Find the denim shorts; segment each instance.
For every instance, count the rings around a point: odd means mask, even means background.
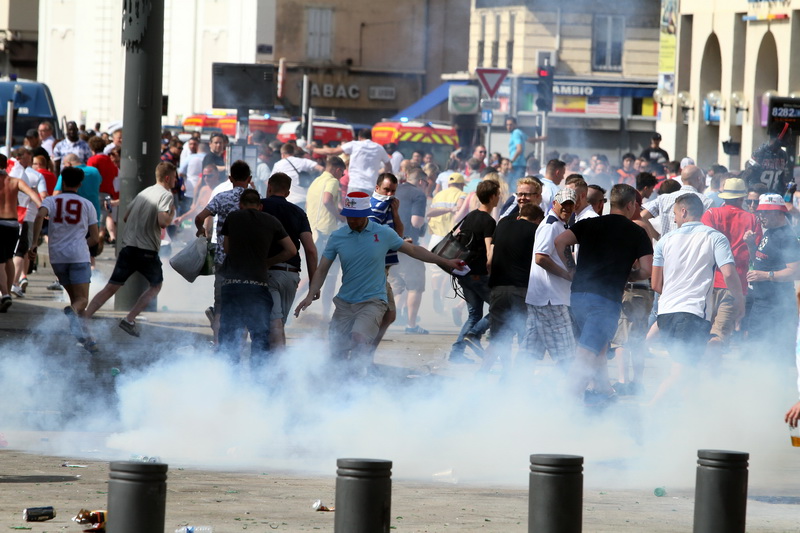
[[[157,251],[147,250],[131,246],[125,246],[119,253],[115,266],[110,279],[108,283],[119,285],[124,285],[128,278],[135,272],[139,272],[149,283],[153,287],[160,285],[163,281],[163,276],[162,265]]]
[[[51,266],[61,285],[66,286],[91,283],[91,263],[87,262],[85,263],[52,263]]]
[[[577,331],[577,345],[599,355],[608,347],[616,332],[621,310],[621,302],[617,302],[593,293],[572,293],[570,307]]]

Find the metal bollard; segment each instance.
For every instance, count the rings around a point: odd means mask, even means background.
[[[167,464],[130,462],[119,461],[110,463],[108,494],[108,516],[106,529],[107,533],[164,533],[165,521]]]
[[[583,457],[570,455],[534,454],[530,456],[529,512],[528,533],[580,533],[582,529]]]
[[[338,459],[335,499],[335,511],[334,532],[343,533],[388,533],[390,529],[391,495],[391,472],[392,462],[387,460],[363,459]]]
[[[748,475],[748,466],[749,454],[744,452],[717,450],[698,450],[698,455],[695,494],[694,523],[693,533],[723,532],[728,533],[745,533]]]

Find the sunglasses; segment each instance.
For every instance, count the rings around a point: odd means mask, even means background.
[[[753,200],[747,199],[749,200],[744,200],[745,203],[749,205],[757,205],[759,204],[759,200]]]

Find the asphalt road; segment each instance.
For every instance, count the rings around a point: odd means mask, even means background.
[[[210,334],[203,311],[212,298],[209,278],[188,285],[166,266],[166,284],[155,312],[145,312],[141,338],[130,337],[116,326],[120,315],[109,303],[91,323],[102,352],[92,359],[69,335],[63,314],[64,294],[44,289],[53,279],[44,256],[25,296],[0,318],[0,389],[5,393],[0,408],[0,455],[3,461],[0,526],[31,527],[33,531],[79,530],[70,518],[82,508],[105,508],[109,460],[127,460],[133,455],[157,456],[169,465],[166,532],[186,524],[214,526],[214,532],[333,530],[333,514],[312,511],[316,498],[333,505],[336,457],[369,457],[393,460],[392,527],[399,531],[527,531],[529,453],[569,453],[585,456],[584,531],[691,531],[696,451],[702,448],[734,449],[751,453],[747,531],[800,531],[797,520],[798,449],[793,449],[780,418],[794,397],[794,372],[749,362],[745,354],[731,353],[714,373],[719,379],[704,381],[681,402],[655,409],[640,405],[645,398],[625,398],[604,412],[588,412],[567,404],[559,392],[559,376],[547,362],[516,366],[504,381],[498,368],[486,376],[476,376],[477,365],[449,365],[444,359],[458,331],[449,313],[435,314],[426,298],[421,315],[431,335],[411,336],[393,326],[375,357],[383,376],[362,385],[337,381],[324,359],[325,324],[316,302],[304,318],[288,326],[290,348],[271,376],[253,376],[228,365],[207,348]],[[668,370],[668,358],[656,349],[648,356],[645,386],[648,395]],[[39,524],[22,523],[23,508],[53,504],[58,514],[54,520]],[[99,262],[99,271],[108,273],[114,260],[108,251]],[[655,487],[665,487],[667,496],[655,497]]]

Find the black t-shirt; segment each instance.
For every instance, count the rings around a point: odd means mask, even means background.
[[[266,264],[269,257],[272,243],[288,236],[280,222],[273,216],[254,209],[240,209],[229,213],[219,233],[225,236],[225,241],[228,245],[228,250],[222,268],[225,279],[254,281],[268,283],[268,268]]]
[[[659,148],[648,147],[642,151],[640,157],[645,158],[649,160],[654,163],[662,165],[669,161],[669,156],[667,152],[663,149],[659,147]]]
[[[778,271],[786,268],[787,264],[800,261],[800,243],[791,225],[787,224],[782,227],[766,229],[758,245],[754,262],[754,269],[761,271]],[[794,282],[752,282],[754,298],[759,299],[794,298]]]
[[[300,247],[300,234],[306,232],[311,233],[310,225],[306,213],[299,207],[287,201],[285,197],[279,196],[271,196],[262,200],[262,211],[275,217],[282,225],[284,229],[298,250],[297,254],[285,263],[299,269],[301,268],[301,258],[299,253]],[[274,256],[281,251],[282,247],[274,239],[268,256]]]
[[[465,217],[459,229],[460,233],[464,237],[460,238],[461,242],[465,244],[469,242],[468,248],[471,252],[466,264],[470,267],[470,274],[481,275],[488,275],[487,262],[487,252],[485,239],[493,237],[496,227],[496,222],[488,213],[478,210],[474,210]]]
[[[489,287],[502,286],[511,286],[527,288],[533,253],[535,234],[538,225],[532,222],[514,217],[508,216],[500,220],[494,233],[493,242],[494,248],[492,260],[492,268],[489,281]]]
[[[424,218],[426,213],[426,203],[427,199],[425,193],[418,187],[409,183],[400,183],[395,194],[399,201],[399,213],[400,219],[404,226],[405,236],[410,237],[415,245],[424,234],[425,228],[424,224],[421,228],[416,228],[412,226],[411,221],[412,216],[419,216]]]
[[[224,157],[223,157],[212,152],[208,152],[203,159],[202,168],[204,168],[210,164],[213,164],[218,167],[224,167],[225,165]]]
[[[640,257],[653,254],[652,244],[644,229],[629,220],[624,215],[610,214],[581,221],[569,228],[575,235],[579,244],[577,267],[571,287],[573,293],[584,292],[596,294],[617,302],[621,302],[623,292],[633,264]]]

